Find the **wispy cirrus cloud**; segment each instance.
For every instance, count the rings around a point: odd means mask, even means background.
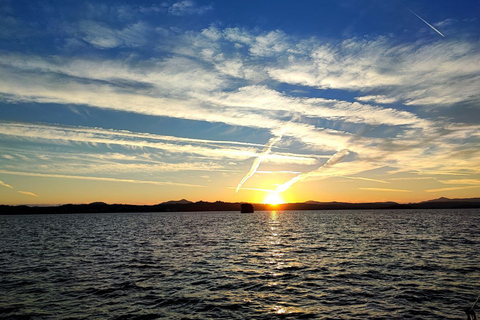
[[[480,79],[478,44],[462,40],[451,40],[439,42],[399,44],[389,37],[326,42],[313,38],[301,39],[277,30],[263,32],[238,28],[222,29],[212,26],[199,31],[175,31],[159,28],[155,30],[166,44],[162,48],[167,54],[143,59],[101,58],[74,58],[9,54],[0,56],[1,69],[4,75],[0,80],[1,98],[9,103],[25,102],[76,105],[155,116],[223,124],[268,131],[274,136],[288,123],[289,129],[284,137],[298,149],[328,157],[342,149],[351,150],[352,156],[348,163],[335,166],[335,174],[356,174],[367,168],[387,166],[400,170],[429,172],[473,170],[479,150],[480,125],[463,125],[454,112],[446,121],[445,110],[457,104],[470,106],[471,118],[477,117],[473,111],[479,98],[477,86]],[[9,126],[2,134],[33,139],[42,139],[157,149],[177,154],[191,154],[211,160],[232,159],[240,161],[258,156],[261,144],[219,143],[213,141],[185,140],[148,135],[97,130],[45,128],[38,126]],[[90,20],[83,24],[80,38],[101,50],[116,47],[134,47],[144,40],[146,24],[129,23],[116,29],[106,24],[98,26]],[[318,157],[303,154],[275,152],[266,156],[265,161],[291,163],[302,165],[318,165]],[[332,89],[355,93],[356,100],[319,98],[317,93],[311,94],[316,89],[325,90]],[[289,86],[305,89],[303,94],[288,90]],[[402,104],[402,108],[386,107],[380,104]],[[287,85],[287,91],[278,90],[278,84]],[[324,179],[329,173],[323,173],[315,178]],[[183,3],[184,10],[190,6],[188,1]],[[456,126],[449,125],[449,121],[457,122]]]
[[[452,187],[444,188],[430,189],[424,191],[430,193],[444,192],[462,190],[473,189],[480,188],[480,186],[465,186],[461,187]]]
[[[113,29],[103,23],[87,20],[79,23],[78,27],[82,40],[100,49],[109,49],[121,46],[132,47],[138,47],[146,43],[145,35],[147,28],[145,24],[139,23],[129,25],[120,30]]]
[[[429,193],[444,192],[453,191],[464,190],[480,188],[480,179],[452,179],[448,180],[442,179],[438,179],[437,181],[443,184],[452,185],[461,185],[459,186],[451,187],[447,187],[437,188],[425,190],[425,191]]]
[[[168,181],[151,181],[145,180],[123,179],[102,177],[86,176],[82,176],[54,174],[39,173],[29,172],[18,172],[14,171],[0,170],[0,173],[5,174],[24,176],[37,177],[58,178],[65,179],[88,180],[98,181],[113,182],[127,183],[140,184],[150,184],[164,186],[169,186],[192,187],[205,187],[201,185],[183,183],[179,183]],[[37,196],[32,193],[23,191],[17,191],[20,193],[28,195],[32,195]]]
[[[362,187],[364,188],[359,188],[359,190],[367,191],[384,192],[395,192],[406,193],[410,193],[414,191],[410,190],[399,189],[381,188],[370,188]]]
[[[255,158],[251,167],[249,171],[242,179],[238,184],[235,193],[239,192],[238,191],[247,180],[254,175],[262,161],[271,151],[273,145],[279,141],[280,141],[286,129],[284,129],[280,134],[279,136],[274,137],[269,140],[260,154]]]
[[[444,184],[455,184],[472,185],[476,185],[480,186],[480,179],[455,179],[453,180],[437,180],[440,182]]]
[[[18,191],[18,193],[29,196],[38,197],[40,197],[34,193],[26,191]]]
[[[407,7],[406,6],[407,10],[408,10],[417,17],[423,22],[427,25],[438,34],[443,37],[445,37],[446,36],[437,29],[421,17],[416,13]]]
[[[200,15],[205,13],[213,9],[213,5],[202,6],[198,6],[194,1],[190,0],[182,0],[171,4],[168,8],[168,13],[171,15],[177,16],[196,15]]]
[[[233,173],[237,171],[225,165],[226,164],[211,162],[190,162],[176,163],[162,162],[152,163],[130,162],[129,163],[114,161],[104,161],[86,160],[73,157],[54,157],[49,161],[44,161],[35,164],[35,168],[43,173],[74,173],[80,175],[96,174],[105,176],[124,175],[135,175],[139,176],[158,175],[164,173],[195,172],[224,172]],[[28,166],[12,165],[5,165],[4,167],[9,169],[12,168],[24,169],[29,170]]]
[[[391,104],[399,101],[398,100],[398,99],[385,96],[386,95],[369,95],[367,96],[361,96],[354,98],[357,100],[363,102],[370,102],[380,104]]]
[[[428,126],[428,121],[421,119],[412,113],[388,108],[384,108],[357,103],[351,103],[346,101],[317,98],[305,98],[291,97],[268,88],[264,86],[251,86],[239,88],[236,92],[220,93],[208,96],[197,96],[207,102],[225,106],[249,109],[291,113],[292,117],[297,114],[300,116],[357,123],[361,124],[376,125],[380,124],[398,126],[404,125],[413,126]]]
[[[447,106],[458,102],[474,100],[478,101],[479,95],[474,88],[479,81],[479,63],[478,45],[470,42],[448,41],[436,42],[428,44],[395,44],[385,37],[372,40],[349,39],[337,44],[319,44],[311,43],[310,47],[305,46],[297,52],[292,52],[290,59],[269,68],[269,74],[272,78],[282,82],[326,89],[330,88],[377,93],[368,96],[370,101],[380,98],[384,101],[399,101],[409,105]]]
[[[12,186],[2,181],[0,181],[0,185],[8,188],[14,188]]]
[[[355,176],[342,176],[342,178],[353,180],[358,180],[370,182],[373,182],[385,184],[389,184],[390,182],[388,181],[377,179],[368,178]]]
[[[323,164],[318,168],[309,172],[304,173],[300,174],[284,183],[276,188],[276,192],[279,193],[285,192],[287,190],[294,184],[301,181],[320,175],[324,171],[329,169],[335,165],[349,155],[349,151],[344,149],[337,152]]]
[[[185,154],[194,154],[211,159],[245,159],[257,156],[258,147],[263,147],[263,145],[232,141],[207,140],[131,132],[124,130],[109,130],[96,128],[76,127],[68,127],[44,125],[8,122],[0,122],[0,134],[37,140],[54,141],[66,141],[112,145],[116,145],[128,147],[148,148],[164,150],[170,153]],[[277,163],[290,163],[311,164],[316,162],[317,157],[314,156],[278,152],[266,156],[266,160]],[[203,168],[196,163],[192,167]],[[170,168],[179,167],[176,163]]]

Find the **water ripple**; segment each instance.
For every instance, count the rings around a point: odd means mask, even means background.
[[[480,248],[480,212],[476,210],[413,210],[409,211],[259,212],[252,215],[228,212],[192,213],[155,213],[74,215],[0,216],[0,319],[375,319],[398,318],[421,319],[464,319],[463,308],[470,306],[480,292],[479,256]]]

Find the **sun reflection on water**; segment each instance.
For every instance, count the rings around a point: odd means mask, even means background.
[[[271,210],[271,218],[272,222],[276,222],[278,218],[278,216],[277,211],[273,210],[272,212]]]
[[[289,280],[293,275],[292,267],[296,267],[300,264],[296,256],[292,256],[292,248],[293,244],[284,223],[288,224],[288,220],[284,220],[282,213],[275,210],[269,212],[268,221],[269,231],[266,235],[268,242],[269,248],[266,252],[265,261],[270,278],[267,281],[266,286],[271,289],[271,293],[269,297],[269,302],[263,305],[265,308],[275,315],[283,317],[289,317],[302,314],[306,312],[301,306],[295,303],[289,302],[283,296],[286,291],[291,292],[294,288]]]

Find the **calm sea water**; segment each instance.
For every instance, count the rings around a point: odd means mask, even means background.
[[[348,211],[258,212],[251,215],[229,212],[97,214],[0,216],[0,319],[309,319],[466,319],[463,309],[472,305],[480,292],[480,210],[412,210],[408,211]]]

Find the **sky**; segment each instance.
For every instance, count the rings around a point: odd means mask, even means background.
[[[452,1],[403,0],[235,1],[166,0],[152,1],[50,1],[0,0],[0,204],[53,204],[102,202],[113,203],[152,204],[185,198],[191,201],[266,202],[340,201],[353,202],[390,201],[405,203],[440,198],[480,197],[480,2],[476,0]]]

